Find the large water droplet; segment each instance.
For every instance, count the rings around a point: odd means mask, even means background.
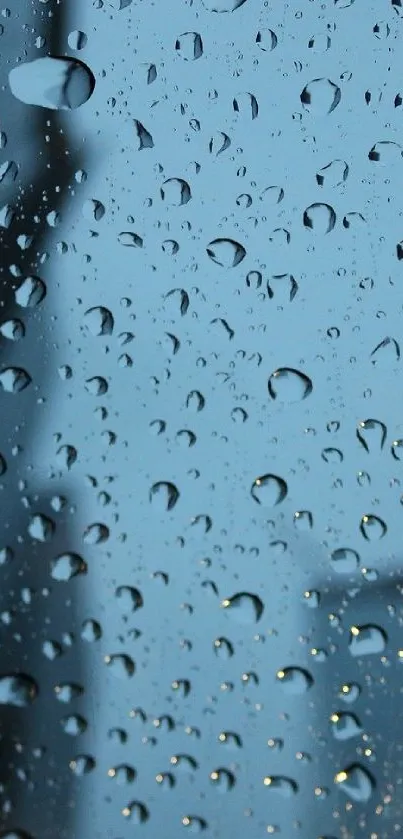
[[[229,616],[239,624],[247,625],[255,623],[259,621],[262,615],[264,609],[264,605],[262,601],[257,595],[244,592],[240,592],[222,601],[221,605],[227,612]]]
[[[273,30],[269,29],[262,29],[257,32],[256,38],[256,44],[264,51],[272,51],[277,45],[278,41],[277,36]]]
[[[180,494],[179,491],[173,483],[169,482],[157,482],[152,487],[149,494],[150,502],[161,511],[169,511],[173,509],[177,502]]]
[[[185,60],[196,60],[202,56],[203,52],[203,45],[201,35],[195,32],[184,32],[176,39],[175,47],[177,54]]]
[[[43,514],[39,513],[31,517],[28,527],[29,535],[34,539],[41,542],[50,542],[55,532],[55,524],[52,519]]]
[[[298,791],[298,786],[296,782],[289,778],[281,776],[266,776],[263,782],[266,788],[275,792],[283,797],[288,799],[294,796]]]
[[[343,160],[336,159],[319,170],[316,175],[316,180],[319,186],[324,186],[327,188],[334,188],[344,183],[347,179],[349,171],[349,165]]]
[[[349,650],[352,656],[357,657],[382,653],[385,649],[387,641],[387,636],[384,630],[378,626],[367,624],[369,625],[357,626],[351,627],[350,632]]]
[[[332,568],[336,573],[347,574],[352,573],[357,569],[360,560],[359,555],[355,550],[348,548],[338,548],[331,553],[330,560]]]
[[[294,402],[303,400],[312,392],[313,386],[311,379],[303,373],[291,368],[278,368],[270,377],[268,381],[268,388],[270,396],[274,399],[279,399],[286,402]]]
[[[368,453],[381,449],[382,449],[386,439],[387,431],[386,425],[382,422],[374,419],[367,419],[367,420],[359,422],[356,432],[357,438]]]
[[[95,85],[95,79],[91,71],[84,63],[72,58],[46,56],[17,66],[9,72],[9,83],[12,94],[20,101],[26,104],[56,110],[68,110],[75,109],[87,102],[93,92]]]
[[[239,243],[230,239],[221,238],[211,241],[207,247],[207,253],[211,260],[222,267],[229,268],[236,267],[244,258],[246,254],[245,248]]]
[[[27,372],[27,371],[22,368],[14,367],[9,367],[2,370],[0,374],[0,387],[6,392],[16,394],[26,389],[31,383],[31,378]]]
[[[142,802],[136,801],[131,801],[127,806],[123,808],[122,815],[131,822],[135,824],[139,825],[146,822],[149,818],[149,812],[146,806]]]
[[[89,309],[85,312],[84,319],[84,325],[93,336],[103,336],[112,334],[114,323],[113,315],[108,309],[102,306],[98,306]]]
[[[381,518],[371,514],[366,514],[361,518],[360,530],[365,539],[369,541],[376,541],[384,537],[387,531],[387,527],[385,522]]]
[[[288,667],[278,671],[276,675],[277,679],[283,688],[285,693],[292,695],[303,695],[313,684],[313,678],[307,671],[301,668],[293,667]]]
[[[164,182],[160,190],[162,200],[171,206],[179,206],[187,204],[191,198],[191,192],[189,184],[181,178],[170,178]]]
[[[247,0],[202,0],[203,4],[207,10],[220,13],[232,12],[237,9],[244,4]]]
[[[116,678],[121,679],[126,679],[132,677],[135,671],[135,664],[132,658],[125,654],[115,654],[111,655],[106,655],[104,658],[105,663]]]
[[[257,478],[252,485],[251,490],[251,494],[255,501],[265,507],[272,507],[282,502],[286,497],[288,490],[287,484],[281,477],[271,474],[267,474]]]
[[[370,800],[375,785],[375,781],[369,772],[358,764],[354,764],[336,774],[335,783],[338,784],[345,795],[352,800],[358,803],[364,803]]]
[[[311,81],[305,86],[300,96],[301,102],[306,110],[315,115],[323,115],[330,114],[337,106],[341,99],[341,91],[338,86],[328,79],[324,78],[319,78]]]
[[[35,276],[28,276],[22,281],[20,286],[15,292],[15,300],[18,305],[25,308],[34,308],[42,302],[46,295],[46,285],[41,279]]]
[[[332,733],[335,739],[341,741],[345,741],[358,736],[362,733],[362,728],[358,720],[354,714],[341,712],[343,713],[335,713],[331,715],[330,720]]]
[[[336,214],[334,210],[330,205],[322,203],[314,203],[305,210],[303,214],[303,222],[304,226],[316,234],[327,234],[333,230],[336,222]]]
[[[38,691],[37,685],[33,678],[24,674],[12,674],[8,675],[0,676],[0,705],[7,705],[20,708],[28,706],[36,698]]]
[[[64,553],[52,560],[51,567],[51,578],[58,582],[68,582],[76,576],[87,572],[87,565],[83,558],[76,554],[72,553]]]

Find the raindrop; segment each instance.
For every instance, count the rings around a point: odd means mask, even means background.
[[[135,119],[133,122],[134,127],[138,141],[138,150],[143,150],[147,148],[151,149],[154,147],[154,143],[153,138],[151,134],[139,120]]]
[[[400,348],[398,342],[394,339],[386,336],[375,348],[371,353],[372,365],[377,366],[381,363],[392,363],[400,360]]]
[[[227,659],[231,658],[234,654],[234,650],[233,646],[229,640],[225,638],[222,637],[215,639],[213,647],[215,653],[218,658]]]
[[[15,300],[18,305],[25,308],[34,308],[42,302],[46,295],[46,285],[40,278],[33,276],[29,276],[24,279],[15,293]]]
[[[31,538],[44,543],[51,540],[55,531],[55,525],[52,519],[40,513],[33,516],[30,521],[28,527],[28,531]]]
[[[212,261],[221,266],[227,268],[233,268],[240,264],[246,255],[246,250],[242,245],[231,239],[223,239],[219,238],[210,242],[206,249],[208,255]]]
[[[96,621],[92,619],[88,619],[83,622],[81,631],[81,635],[82,639],[88,642],[93,642],[99,640],[102,636],[102,630],[100,624]]]
[[[367,514],[362,517],[360,525],[360,530],[365,539],[369,541],[376,541],[384,537],[387,531],[386,523],[380,518],[371,514]]]
[[[15,367],[10,367],[2,370],[0,374],[0,386],[5,392],[17,394],[27,388],[31,383],[31,378],[27,372],[24,369]]]
[[[274,50],[277,45],[278,41],[277,36],[273,30],[269,29],[262,29],[264,30],[259,30],[256,36],[256,42],[260,49],[264,51],[270,51]]]
[[[218,155],[230,147],[231,141],[227,134],[223,132],[218,132],[210,139],[209,146],[209,152],[217,156]]]
[[[5,338],[9,340],[15,341],[19,341],[25,337],[25,328],[24,324],[21,320],[17,319],[11,319],[4,322],[0,325],[0,334]]]
[[[86,775],[92,771],[95,767],[95,761],[93,757],[88,755],[78,755],[69,762],[69,767],[73,774],[79,777]]]
[[[221,792],[225,792],[230,791],[234,787],[236,780],[235,775],[230,771],[224,768],[220,768],[213,770],[210,774],[210,779],[214,788]]]
[[[193,32],[185,32],[180,35],[176,41],[175,48],[179,56],[186,60],[195,60],[201,57],[203,53],[203,43],[200,34]]]
[[[62,727],[63,731],[70,736],[78,736],[86,731],[88,724],[85,718],[80,715],[76,714],[72,714],[62,718],[60,722]]]
[[[64,553],[55,558],[51,563],[51,578],[58,582],[67,582],[80,574],[85,574],[87,571],[87,564],[79,555],[72,553]]]
[[[347,179],[349,172],[349,166],[345,161],[337,159],[326,165],[316,173],[316,181],[319,186],[324,186],[327,188],[334,188],[343,184]]]
[[[47,56],[15,66],[9,73],[9,82],[11,91],[15,98],[26,104],[56,110],[69,110],[77,108],[84,104],[92,95],[95,85],[95,79],[91,71],[84,63],[72,58]]]
[[[233,100],[233,108],[235,112],[253,120],[257,118],[258,114],[258,104],[256,98],[253,94],[247,92],[238,94]]]
[[[84,318],[84,325],[93,336],[102,336],[109,335],[113,332],[114,321],[112,313],[106,308],[102,306],[99,306],[88,309],[85,313]]]
[[[320,115],[330,114],[337,106],[341,99],[341,92],[338,86],[328,79],[324,78],[319,78],[308,83],[304,88],[300,96],[301,102],[306,110],[313,114]]]
[[[296,782],[290,778],[279,776],[266,776],[263,781],[265,788],[272,790],[283,797],[288,799],[294,796],[298,791],[298,786]]]
[[[101,544],[108,540],[110,534],[109,529],[105,524],[101,523],[95,523],[88,526],[85,530],[83,534],[83,540],[84,544],[89,545],[94,545]]]
[[[303,373],[291,368],[278,368],[270,377],[268,381],[268,389],[270,396],[274,399],[278,399],[284,402],[295,402],[303,400],[312,392],[313,386],[311,379]]]
[[[182,179],[176,178],[170,178],[164,182],[160,190],[162,200],[171,206],[180,206],[185,205],[191,200],[191,191],[188,183]]]
[[[387,636],[384,630],[377,626],[368,624],[363,626],[351,626],[350,633],[349,649],[352,656],[357,657],[382,653],[385,649],[387,641]]]
[[[259,504],[266,507],[272,507],[282,502],[286,497],[288,490],[285,480],[278,476],[271,474],[267,474],[257,478],[252,485],[251,490],[251,494],[255,501]]]
[[[90,394],[94,396],[100,396],[105,394],[108,390],[108,384],[105,378],[99,376],[95,376],[85,381],[85,385],[86,391]]]
[[[132,677],[135,671],[135,664],[132,658],[125,654],[115,654],[111,655],[106,655],[104,658],[105,663],[113,675],[120,680],[126,679]]]
[[[355,550],[348,548],[340,548],[333,551],[330,556],[330,560],[332,568],[336,573],[347,574],[353,573],[358,568],[360,560],[359,554]]]
[[[341,741],[346,741],[362,734],[362,728],[356,716],[350,713],[346,713],[335,713],[331,715],[330,720],[332,733],[335,739]]]
[[[82,49],[86,46],[88,40],[87,36],[83,31],[79,30],[75,30],[70,32],[68,36],[68,44],[71,49],[78,51]]]
[[[383,448],[386,439],[387,431],[386,425],[382,422],[374,419],[369,419],[364,421],[360,421],[357,428],[356,433],[357,438],[368,453],[370,453]]]
[[[24,674],[0,675],[0,705],[6,705],[20,708],[29,706],[36,697],[38,693],[38,686],[32,677]]]
[[[169,511],[173,509],[177,502],[180,494],[179,491],[173,483],[169,482],[156,482],[151,488],[149,495],[149,499],[152,504],[161,511]]]
[[[72,701],[80,696],[84,694],[83,688],[81,686],[74,683],[63,683],[61,684],[57,684],[54,689],[55,695],[57,700],[64,704],[68,704]]]
[[[120,606],[124,611],[126,613],[132,613],[144,606],[143,598],[139,590],[130,586],[119,586],[116,590],[116,597],[120,602]]]
[[[88,199],[83,203],[82,211],[83,217],[87,220],[91,222],[96,221],[96,222],[100,221],[103,217],[105,213],[105,207],[99,200],[95,199]]]
[[[65,445],[58,448],[56,454],[57,460],[60,466],[64,468],[70,469],[74,464],[77,458],[77,450],[73,446],[69,445]]]
[[[126,247],[140,248],[143,247],[143,240],[138,234],[128,231],[122,231],[118,236],[118,243]]]
[[[358,764],[354,764],[339,772],[335,777],[335,782],[346,796],[357,803],[363,803],[368,802],[375,787],[375,781],[369,772]]]
[[[264,608],[264,604],[258,596],[250,593],[241,592],[234,595],[230,598],[224,599],[220,606],[225,609],[230,618],[236,622],[243,625],[248,625],[253,624],[259,621],[262,615]]]
[[[290,667],[282,669],[277,672],[276,677],[286,694],[291,695],[301,695],[307,692],[313,684],[313,678],[306,670],[294,667]]]
[[[247,1],[245,0],[202,0],[203,4],[207,10],[220,13],[233,12],[241,6]]]
[[[303,214],[303,223],[306,228],[311,230],[316,234],[327,234],[333,230],[336,222],[336,213],[330,205],[322,203],[314,203],[305,210]]]

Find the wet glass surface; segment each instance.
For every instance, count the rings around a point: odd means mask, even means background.
[[[401,365],[403,234],[400,47],[403,21],[402,0],[334,0],[279,4],[255,0],[140,1],[16,0],[0,12],[0,305],[0,598],[0,838],[5,839],[128,839],[133,836],[292,837],[303,839],[389,839],[402,831],[402,483],[403,439]]]

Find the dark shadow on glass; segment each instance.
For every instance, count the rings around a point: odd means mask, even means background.
[[[18,59],[23,63],[45,55],[64,55],[66,34],[63,17],[64,4],[29,4],[22,0],[14,0],[10,17],[4,19],[1,71],[1,129],[8,137],[0,161],[15,161],[20,170],[14,184],[0,183],[0,205],[10,204],[14,217],[9,227],[0,227],[0,324],[16,319],[27,333],[19,342],[0,335],[0,369],[21,368],[31,376],[31,385],[17,393],[0,390],[1,433],[0,452],[7,466],[0,478],[0,702],[1,767],[0,772],[0,834],[21,830],[34,837],[71,837],[74,832],[73,775],[69,763],[83,748],[83,740],[65,733],[83,725],[83,700],[75,697],[67,704],[58,701],[56,687],[66,683],[83,686],[85,682],[80,652],[80,627],[83,616],[79,576],[67,584],[52,578],[52,560],[67,552],[80,553],[80,537],[70,510],[77,500],[58,474],[51,479],[47,462],[39,472],[35,450],[52,396],[48,376],[57,364],[49,320],[53,314],[47,298],[34,308],[20,308],[14,295],[25,276],[42,276],[39,254],[46,250],[49,228],[46,217],[49,212],[58,210],[67,197],[78,163],[65,132],[62,133],[59,113],[22,104],[11,95],[7,75]],[[57,270],[52,259],[44,268],[48,289]],[[36,37],[46,38],[45,51],[37,49],[34,42]],[[22,248],[22,236],[34,237],[27,249]],[[47,444],[54,455],[52,435],[48,432]],[[18,673],[28,676],[34,683],[19,679]],[[68,697],[68,691],[59,692],[59,699]],[[79,715],[75,720],[62,721],[70,715]],[[2,679],[17,675],[16,682]],[[34,519],[39,514],[52,521]]]

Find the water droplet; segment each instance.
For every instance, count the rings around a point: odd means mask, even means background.
[[[43,514],[39,513],[32,517],[28,525],[28,531],[30,536],[34,539],[41,542],[49,542],[53,537],[55,530],[55,524],[51,519]]]
[[[86,731],[88,724],[85,718],[80,715],[76,714],[72,714],[62,718],[60,722],[61,722],[61,726],[64,732],[70,736],[78,736]]]
[[[213,770],[210,774],[210,779],[215,789],[221,792],[225,792],[229,791],[234,787],[236,780],[235,775],[230,771],[224,768],[220,768]]]
[[[207,253],[211,260],[222,267],[229,268],[237,267],[244,258],[246,254],[245,248],[240,244],[233,240],[229,239],[219,238],[210,242],[206,249]]]
[[[136,772],[134,768],[126,764],[121,764],[108,770],[108,777],[113,778],[119,786],[126,786],[134,781],[136,777]]]
[[[95,767],[95,761],[93,757],[88,755],[78,755],[69,762],[69,767],[73,774],[79,777],[86,775],[92,771]]]
[[[306,398],[312,391],[313,387],[311,379],[303,373],[291,368],[278,368],[270,377],[268,381],[268,388],[270,396],[274,399],[279,398],[281,401],[292,402],[300,401]]]
[[[245,0],[202,0],[203,4],[207,10],[220,13],[233,12],[241,6],[247,1]]]
[[[81,632],[81,636],[85,641],[89,642],[93,642],[99,640],[102,636],[102,630],[100,624],[96,621],[92,619],[89,619],[83,622]]]
[[[358,684],[354,683],[344,683],[338,693],[338,697],[347,704],[351,704],[355,702],[359,697],[361,693],[361,690]]]
[[[236,622],[243,625],[247,625],[255,623],[259,621],[262,615],[264,609],[264,605],[262,601],[257,595],[242,592],[234,595],[222,601],[221,607],[225,609],[230,618]]]
[[[133,801],[123,808],[122,814],[126,819],[135,824],[139,825],[145,823],[149,818],[149,812],[146,806],[141,802],[137,801]]]
[[[398,343],[394,338],[386,337],[379,343],[371,353],[371,357],[373,365],[378,367],[382,364],[387,365],[391,364],[400,360],[400,347]]]
[[[60,702],[64,704],[68,704],[72,701],[80,696],[84,694],[83,688],[81,686],[74,683],[62,683],[56,685],[54,689],[56,699]]]
[[[173,509],[177,502],[180,494],[179,491],[173,483],[169,482],[156,482],[151,488],[149,495],[150,502],[158,509],[161,511],[169,511]]]
[[[256,36],[256,42],[260,49],[264,51],[270,51],[274,50],[277,45],[278,41],[277,36],[273,30],[269,29],[263,29],[259,30]]]
[[[386,523],[380,518],[371,514],[366,514],[361,518],[360,530],[365,539],[369,541],[375,541],[384,537],[387,531]]]
[[[16,394],[26,389],[31,383],[31,378],[27,372],[27,371],[22,368],[14,367],[9,367],[2,370],[0,374],[0,387],[6,392]]]
[[[200,34],[193,32],[185,32],[180,35],[176,41],[175,45],[175,49],[180,57],[181,57],[185,60],[196,60],[202,56],[203,52],[203,43]]]
[[[87,36],[83,31],[79,30],[74,30],[69,33],[68,38],[68,44],[71,49],[78,51],[82,49],[86,46],[88,40]]]
[[[98,306],[89,309],[85,312],[84,319],[84,325],[93,336],[103,336],[112,334],[114,325],[114,321],[112,313],[106,307]]]
[[[100,396],[105,394],[108,390],[108,384],[105,378],[99,376],[95,376],[85,381],[85,388],[88,393],[94,396]]]
[[[336,222],[336,214],[334,210],[330,205],[322,203],[314,203],[305,210],[303,214],[303,223],[306,228],[309,229],[316,234],[327,234],[333,230]]]
[[[353,573],[359,565],[360,559],[359,555],[355,550],[348,548],[338,548],[331,553],[330,560],[332,568],[336,573],[347,574]]]
[[[19,287],[15,292],[15,300],[18,305],[25,308],[33,308],[40,304],[44,299],[46,295],[46,285],[41,279],[35,276],[27,276],[22,282]]]
[[[64,553],[55,558],[51,563],[51,578],[58,582],[68,582],[76,576],[87,572],[87,564],[79,555],[72,553]]]
[[[135,671],[135,664],[132,658],[125,654],[114,654],[112,655],[106,655],[104,658],[105,664],[115,677],[121,680],[132,677]]]
[[[340,102],[341,98],[341,91],[338,86],[328,79],[324,78],[319,78],[311,81],[305,86],[300,96],[301,102],[306,110],[315,115],[323,115],[330,114],[337,106]]]
[[[265,507],[272,507],[282,502],[286,497],[288,490],[287,484],[281,477],[271,474],[267,474],[257,478],[252,485],[251,490],[251,494],[255,501]]]
[[[233,111],[248,120],[253,120],[257,118],[258,114],[258,103],[255,96],[248,92],[238,94],[233,100]]]
[[[294,796],[298,791],[298,786],[296,782],[290,778],[279,776],[266,776],[263,781],[266,788],[275,792],[283,797],[288,799]]]
[[[110,535],[109,528],[105,524],[101,523],[95,523],[88,526],[85,530],[83,534],[83,540],[84,544],[90,545],[94,545],[101,544],[108,540]]]
[[[171,206],[180,206],[185,205],[191,200],[191,192],[189,184],[181,178],[170,178],[164,182],[160,190],[162,200]]]
[[[363,803],[368,802],[375,787],[375,781],[369,772],[358,764],[354,764],[339,772],[335,777],[335,782],[347,797],[358,803]]]
[[[135,119],[133,123],[135,131],[138,141],[138,150],[151,149],[154,147],[154,143],[153,138],[151,134],[139,120]],[[128,236],[131,234],[120,234]],[[126,244],[126,242],[122,242],[122,244]]]
[[[358,736],[362,733],[362,728],[356,716],[350,713],[346,713],[335,713],[331,715],[330,720],[332,733],[335,739],[341,741],[346,741]]]
[[[280,670],[277,672],[276,677],[286,694],[291,695],[301,695],[307,692],[313,684],[313,678],[307,671],[301,668],[293,667],[289,667]]]
[[[202,394],[198,391],[191,391],[188,395],[186,401],[186,407],[191,409],[195,412],[199,412],[204,408],[205,404],[205,400]]]
[[[36,697],[38,693],[38,687],[33,678],[26,674],[15,674],[0,676],[0,705],[6,705],[20,708],[29,706]]]
[[[216,656],[226,660],[232,657],[234,653],[234,648],[230,641],[226,638],[220,637],[215,640],[213,645]]]
[[[120,607],[125,614],[130,614],[143,607],[144,603],[141,593],[138,589],[130,586],[119,586],[116,590],[116,596],[119,601]]]
[[[341,185],[346,182],[349,172],[349,165],[343,160],[336,159],[319,170],[316,175],[316,181],[319,186],[324,186],[331,189]]]
[[[89,68],[83,63],[75,59],[70,58],[46,56],[14,67],[9,73],[9,86],[14,97],[25,104],[56,110],[69,110],[77,108],[84,104],[92,95],[95,85],[95,79]]]
[[[366,655],[372,655],[382,653],[385,649],[387,641],[387,636],[384,630],[377,626],[368,624],[363,626],[351,626],[350,633],[349,649],[352,656],[359,657]]]

